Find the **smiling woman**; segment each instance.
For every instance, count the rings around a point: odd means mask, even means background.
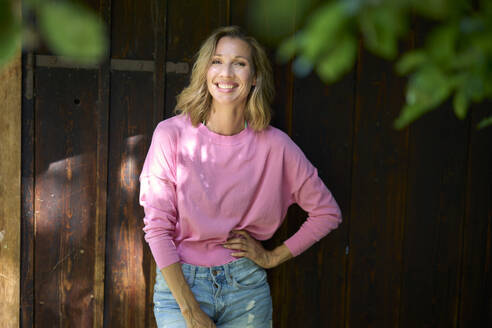
[[[250,327],[263,328],[272,326],[272,302],[265,269],[272,268],[301,253],[338,226],[341,221],[340,209],[329,191],[318,176],[316,169],[286,134],[270,125],[270,103],[273,97],[272,75],[266,54],[258,43],[236,27],[224,27],[212,34],[202,45],[193,69],[190,84],[179,96],[176,111],[179,115],[161,122],[155,130],[140,178],[140,202],[145,211],[145,236],[158,266],[156,284],[154,291],[154,313],[159,327]],[[284,219],[288,208],[293,203],[299,204],[309,215],[302,227],[281,245],[272,250],[265,250],[260,242],[271,238]]]

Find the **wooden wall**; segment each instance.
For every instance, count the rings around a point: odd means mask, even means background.
[[[14,328],[19,326],[20,271],[21,215],[20,211],[21,195],[21,103],[22,96],[21,89],[22,72],[21,65],[21,51],[20,46],[10,62],[0,68],[0,300],[0,318],[1,326],[7,328]],[[19,5],[20,1],[16,0],[11,3]],[[18,6],[16,12],[20,14],[20,6]]]
[[[289,133],[313,163],[341,206],[345,221],[339,228],[300,256],[268,272],[274,300],[274,327],[483,327],[492,325],[491,218],[492,129],[478,131],[473,127],[486,113],[491,104],[476,106],[466,121],[455,119],[448,103],[401,132],[391,128],[403,101],[404,80],[393,73],[392,65],[360,49],[356,68],[335,85],[325,86],[313,75],[303,79],[293,76],[288,65],[274,65],[277,92],[273,124]],[[229,24],[246,25],[247,0],[168,1],[134,0],[115,2],[108,0],[86,0],[110,26],[111,56],[99,67],[79,67],[65,64],[43,47],[36,52],[23,54],[22,163],[21,327],[153,327],[152,300],[155,265],[142,233],[143,210],[138,204],[138,178],[154,127],[161,120],[171,115],[176,95],[187,83],[194,55],[203,39],[216,27]],[[306,216],[299,207],[293,205],[283,226],[267,245],[276,246],[297,230]],[[419,42],[420,31],[416,27],[405,48]]]

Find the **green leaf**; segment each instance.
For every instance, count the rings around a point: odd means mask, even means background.
[[[478,129],[482,129],[484,128],[492,125],[492,116],[489,116],[489,117],[482,119],[477,126]]]
[[[292,33],[306,13],[312,6],[315,0],[253,0],[249,6],[248,11],[248,24],[255,34],[261,37],[265,41],[269,43],[276,43],[282,38]]]
[[[298,50],[298,42],[295,35],[285,40],[279,45],[276,56],[278,61],[282,63],[284,63],[291,59],[295,55]],[[301,36],[298,33],[297,37]]]
[[[419,103],[420,104],[434,106],[440,103],[449,96],[452,86],[449,77],[447,76],[436,67],[430,66],[419,70],[411,76],[407,90],[407,103],[411,105]]]
[[[327,51],[338,46],[338,44],[340,37],[347,27],[350,18],[346,10],[344,2],[337,1],[327,3],[313,14],[309,19],[309,23],[304,30],[302,37],[299,37],[300,51],[304,56],[313,62],[317,62],[322,54]]]
[[[415,50],[405,53],[396,64],[396,69],[399,74],[404,75],[409,73],[428,61],[428,57],[424,50]]]
[[[469,100],[466,95],[465,91],[463,89],[459,89],[456,93],[453,99],[453,104],[455,115],[460,119],[464,119],[466,116],[467,111],[469,104]]]
[[[425,113],[433,109],[442,103],[445,99],[449,97],[451,91],[454,85],[449,77],[443,73],[436,67],[429,66],[416,71],[411,77],[407,86],[406,99],[406,103],[395,123],[396,129],[401,129],[415,120]]]
[[[426,1],[420,0],[411,0],[413,6],[416,11],[422,15],[430,18],[437,19],[441,19],[449,15],[451,8],[451,3],[457,0],[424,0]]]
[[[4,66],[15,54],[19,48],[21,43],[21,27],[19,22],[15,18],[9,1],[0,0],[0,68]]]
[[[419,104],[410,105],[406,104],[403,108],[394,123],[394,127],[399,130],[404,128],[422,115],[429,111],[429,106],[423,106]]]
[[[317,67],[317,71],[321,78],[326,83],[332,83],[345,73],[351,69],[355,61],[357,52],[357,40],[350,35],[346,35],[332,51],[324,55]]]
[[[107,51],[107,43],[105,35],[105,28],[102,22],[96,14],[84,6],[70,2],[50,2],[42,2],[39,11],[39,17],[40,29],[50,48],[56,53],[60,55],[69,57],[73,60],[84,63],[92,63],[97,62],[103,58]]]
[[[366,46],[372,52],[387,59],[392,59],[398,54],[398,39],[407,29],[406,18],[398,7],[386,4],[360,11],[359,25],[363,35]]]
[[[453,23],[448,24],[440,26],[434,29],[431,33],[426,41],[426,47],[430,56],[438,63],[445,66],[451,66],[455,58],[456,54],[456,41],[458,34],[458,27]]]

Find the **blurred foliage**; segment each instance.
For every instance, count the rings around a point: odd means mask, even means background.
[[[97,63],[103,59],[106,54],[108,45],[104,23],[94,11],[82,4],[72,1],[38,0],[26,0],[22,1],[23,20],[14,13],[14,1],[8,0],[0,0],[0,68],[8,62],[21,44],[27,49],[36,47],[42,40],[51,51],[57,55],[65,57],[65,59],[73,62],[86,64],[91,63]]]
[[[283,62],[293,60],[293,69],[297,76],[305,76],[314,70],[325,83],[332,83],[351,70],[356,62],[359,40],[368,51],[387,60],[396,60],[396,70],[399,74],[409,76],[406,91],[406,102],[394,124],[395,128],[402,129],[425,113],[436,108],[451,97],[455,114],[460,120],[465,118],[471,103],[492,99],[492,0],[326,0],[254,0],[250,8],[249,19],[254,33],[263,37],[266,42],[278,43],[278,59]],[[419,17],[428,24],[429,30],[421,47],[400,53],[398,46],[410,33],[412,19]],[[479,123],[479,128],[492,125],[492,116]]]

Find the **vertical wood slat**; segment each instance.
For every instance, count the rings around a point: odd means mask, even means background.
[[[296,298],[302,297],[302,301],[292,307],[290,313],[296,310],[300,313],[290,318],[291,326],[302,326],[304,322],[309,327],[319,326],[326,327],[344,327],[346,271],[346,251],[350,213],[350,169],[352,157],[352,133],[354,101],[353,93],[355,81],[355,70],[333,85],[326,85],[313,74],[305,78],[296,78],[295,85],[293,119],[293,138],[318,170],[319,174],[338,202],[343,214],[343,224],[314,246],[314,250],[301,255],[302,259],[298,260],[298,277],[291,275],[286,281],[295,281]],[[306,311],[299,311],[300,303]],[[317,296],[310,295],[304,291],[310,291]]]
[[[425,115],[411,125],[409,139],[409,163],[406,220],[404,228],[404,236],[401,302],[400,327],[426,326],[439,327],[456,327],[458,314],[460,263],[462,240],[466,174],[467,138],[469,121],[460,121],[454,115],[450,100],[437,109]],[[414,24],[415,39],[418,46],[422,44],[428,28],[425,23],[418,21]]]
[[[492,327],[492,270],[491,266],[492,248],[492,147],[492,128],[477,130],[476,125],[489,114],[490,102],[472,107],[471,117],[470,140],[469,144],[465,212],[463,252],[460,307],[459,312],[459,327]]]
[[[33,327],[34,301],[34,197],[35,180],[34,171],[34,127],[35,123],[34,116],[34,100],[32,92],[33,86],[33,72],[34,56],[32,52],[23,54],[22,74],[23,76],[24,92],[22,102],[22,161],[21,200],[22,204],[21,209],[21,254],[20,299],[21,303],[20,312],[20,327],[26,328]]]
[[[354,327],[398,327],[398,309],[400,286],[402,225],[405,213],[407,133],[393,130],[392,124],[403,102],[403,86],[402,79],[396,77],[391,67],[380,59],[376,58],[365,51],[361,51],[358,58],[357,93],[353,163],[351,208],[350,212],[351,220],[349,238],[350,246],[348,273],[349,280],[348,291],[348,312],[347,325]]]
[[[98,166],[97,160],[98,140],[97,120],[98,78],[96,71],[62,69],[36,68],[36,121],[35,174],[36,180],[35,197],[35,275],[34,279],[36,300],[34,323],[40,326],[48,322],[55,326],[93,326],[95,311],[95,283],[94,279],[96,262],[97,244],[96,228],[94,224],[97,200],[97,176],[105,169]]]
[[[94,314],[93,327],[98,328],[103,326],[104,318],[104,304],[106,248],[107,206],[108,163],[109,141],[109,133],[108,129],[109,125],[110,77],[110,58],[106,58],[106,60],[100,64],[97,72],[98,76],[97,114],[96,121],[97,139],[96,160],[98,171],[96,178],[96,201],[95,228],[95,241],[94,245],[95,249],[94,286]],[[107,30],[111,25],[111,16],[112,0],[92,0],[101,18],[105,23]]]
[[[139,183],[138,178],[154,127],[163,117],[165,66],[165,19],[167,2],[145,1],[133,1],[122,3],[115,3],[113,7],[112,40],[112,58],[131,59],[154,59],[154,73],[113,71],[111,81],[110,146],[109,155],[108,210],[107,261],[105,292],[105,312],[104,327],[154,327],[155,323],[152,312],[152,293],[155,274],[152,257],[143,239],[142,224],[143,212],[138,202]],[[142,21],[142,17],[149,18]]]
[[[61,183],[71,195],[64,195],[60,197],[71,200],[62,205],[62,199],[50,199],[46,208],[39,203],[36,220],[45,221],[50,218],[43,217],[42,211],[51,206],[63,206],[66,213],[58,218],[66,223],[65,230],[58,230],[56,219],[46,224],[46,236],[39,235],[41,243],[47,238],[59,237],[60,254],[64,254],[51,269],[51,276],[35,280],[35,289],[41,290],[44,283],[58,274],[52,293],[59,293],[56,297],[59,301],[57,311],[46,310],[45,301],[36,299],[35,309],[37,310],[35,323],[43,322],[46,316],[54,319],[54,324],[69,326],[74,324],[88,326],[101,327],[103,318],[105,237],[106,215],[107,148],[109,60],[100,65],[98,70],[78,74],[79,70],[71,70],[76,77],[72,80],[71,73],[64,74],[62,70],[54,70],[60,80],[67,79],[77,85],[69,91],[75,91],[74,99],[67,99],[61,96],[45,93],[44,96],[57,98],[59,105],[69,112],[60,114],[61,121],[53,120],[61,126],[66,123],[64,136],[67,140],[66,154],[79,151],[88,151],[90,159],[79,168],[70,168],[71,159],[66,159],[68,179]],[[44,172],[43,161],[54,154],[42,153],[43,160],[35,161],[41,168],[37,170],[35,179],[45,182],[36,189],[36,194],[46,198],[50,183],[60,183],[61,174],[54,174],[43,180],[48,173]],[[90,0],[85,3],[99,14],[108,27],[110,24],[110,0]],[[78,117],[68,109],[74,101],[80,102],[79,110],[89,106],[95,109]],[[94,79],[86,85],[94,86],[85,98],[76,95],[85,82],[80,83],[79,78]],[[91,145],[70,145],[70,141],[77,143],[86,137],[85,132],[95,136]],[[35,272],[36,278],[43,277],[43,269],[48,265],[42,261],[36,261]],[[77,227],[80,219],[89,236],[80,236]],[[77,131],[73,134],[69,125],[77,126],[79,123],[83,126],[82,130],[90,126],[86,131]],[[71,181],[70,177],[79,173],[87,180]],[[57,158],[56,166],[63,167],[62,159]],[[74,159],[81,158],[88,154],[77,154]],[[75,195],[79,192],[76,188],[82,188],[79,198]],[[38,136],[51,132],[39,131]],[[42,120],[41,116],[37,116],[36,123]],[[58,231],[60,235],[54,236],[53,231]],[[63,250],[63,245],[68,246],[68,250]],[[74,268],[81,263],[89,263]],[[40,122],[49,125],[53,122]],[[84,194],[85,188],[91,191]],[[75,231],[70,231],[70,224]],[[51,135],[46,138],[50,140]],[[46,153],[50,153],[50,148]]]
[[[21,237],[20,213],[21,203],[20,195],[21,189],[21,98],[21,77],[22,72],[20,51],[17,51],[9,63],[0,68],[0,102],[2,106],[2,113],[0,117],[0,138],[1,142],[0,161],[0,283],[0,296],[2,300],[0,307],[0,321],[4,327],[19,327],[19,315],[20,299],[19,295],[20,277],[20,263],[21,257],[20,253]]]
[[[154,106],[153,113],[154,114],[152,127],[157,126],[158,122],[164,119],[166,110],[165,105],[166,67],[166,60],[167,56],[166,52],[167,32],[167,1],[153,1],[152,13],[154,28],[154,53],[155,69],[153,79],[153,102]],[[153,312],[153,287],[155,283],[155,273],[156,266],[152,256],[148,247],[144,244],[144,251],[145,253],[143,267],[145,268],[144,272],[146,284],[146,308],[145,327],[157,327]],[[153,132],[149,130],[149,136]]]
[[[402,310],[400,321],[401,327],[427,326],[432,327],[457,327],[456,321],[459,292],[458,288],[460,255],[462,242],[462,223],[464,211],[467,134],[467,124],[458,120],[450,108],[451,104],[447,103],[443,108],[428,114],[410,127],[410,155],[408,179],[407,210],[407,218],[404,229],[405,233],[404,241],[401,306]]]
[[[150,136],[153,128],[152,114],[153,103],[152,92],[153,84],[152,73],[142,72],[113,72],[112,76],[111,97],[111,106],[109,166],[108,205],[108,219],[107,250],[105,296],[105,319],[104,326],[109,327],[144,327],[146,319],[146,291],[151,288],[143,273],[150,269],[142,266],[149,261],[144,261],[146,244],[143,238],[143,211],[138,203],[139,187],[138,178],[150,140]],[[151,109],[142,114],[141,108]]]

